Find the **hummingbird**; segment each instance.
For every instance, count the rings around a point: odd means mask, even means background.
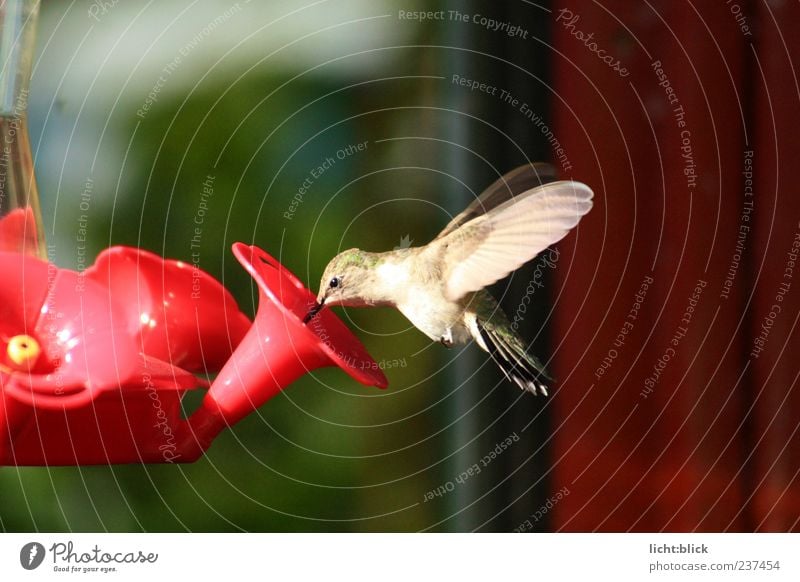
[[[448,347],[473,341],[492,358],[508,379],[525,391],[546,396],[548,375],[539,359],[529,353],[525,343],[486,287],[503,278],[564,237],[592,207],[593,192],[586,184],[570,180],[556,181],[555,171],[548,164],[526,164],[507,173],[493,183],[463,211],[452,219],[433,241],[423,246],[400,248],[386,252],[369,252],[355,248],[343,251],[333,258],[324,270],[316,300],[304,319],[307,324],[323,307],[340,306],[355,307],[386,306],[397,308],[422,333]]]

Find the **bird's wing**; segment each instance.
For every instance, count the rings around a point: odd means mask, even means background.
[[[431,252],[436,253],[447,267],[444,271],[445,293],[449,300],[455,301],[467,293],[481,289],[500,279],[530,260],[547,247],[563,238],[592,207],[593,191],[583,183],[572,181],[558,181],[529,190],[495,208],[487,214],[474,219],[446,236],[431,243]]]
[[[533,188],[556,180],[556,172],[551,165],[544,163],[526,164],[508,172],[499,178],[482,192],[466,209],[452,219],[435,239],[443,238],[465,223],[488,212],[509,200]]]

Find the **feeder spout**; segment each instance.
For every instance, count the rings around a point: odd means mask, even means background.
[[[363,384],[385,387],[387,382],[382,372],[372,365],[373,361],[362,345],[332,312],[321,313],[321,322],[313,329],[304,324],[304,319],[310,319],[320,311],[321,305],[309,316],[307,306],[313,301],[313,295],[293,274],[260,248],[237,243],[232,247],[236,257],[254,279],[259,289],[259,303],[256,318],[244,339],[239,344],[212,384],[200,408],[189,419],[182,432],[183,450],[192,452],[191,457],[205,449],[221,430],[238,422],[303,375],[322,367],[337,366]]]
[[[0,172],[5,177],[0,183],[0,220],[6,220],[4,231],[13,234],[0,237],[0,250],[20,252],[46,259],[46,255],[38,194],[33,167],[26,115],[29,97],[29,84],[35,45],[35,30],[39,8],[39,0],[5,0],[0,7],[0,97],[0,139],[5,146],[0,153]]]
[[[39,0],[6,0],[0,9],[0,63],[4,63],[0,69],[0,117],[19,117],[23,115],[27,107],[30,76],[35,46],[35,30],[39,8]]]

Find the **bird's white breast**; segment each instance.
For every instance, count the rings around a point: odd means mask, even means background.
[[[446,301],[438,290],[433,291],[420,286],[411,285],[403,301],[397,307],[417,328],[433,340],[438,341],[445,335],[450,335],[453,343],[462,343],[469,339],[469,334],[463,322],[463,310],[457,303]]]
[[[463,311],[459,303],[447,301],[443,296],[440,288],[427,286],[414,279],[410,270],[411,266],[406,262],[385,262],[376,268],[377,279],[384,295],[393,297],[396,306],[417,328],[436,342],[450,330],[455,343],[461,343],[469,339],[469,333],[462,321]]]

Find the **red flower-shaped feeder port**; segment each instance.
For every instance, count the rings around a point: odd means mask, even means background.
[[[0,271],[6,276],[0,291],[0,463],[16,465],[96,464],[135,462],[189,462],[197,459],[222,429],[240,420],[302,374],[320,366],[339,365],[360,382],[385,386],[387,381],[358,341],[332,313],[322,313],[316,326],[303,326],[301,319],[314,296],[292,275],[260,249],[238,244],[233,251],[259,284],[260,304],[254,325],[241,313],[229,292],[209,275],[180,261],[167,261],[139,249],[115,246],[101,253],[94,266],[79,274],[19,253],[0,251]],[[200,408],[188,419],[182,419],[180,401],[186,390],[208,385],[192,373],[207,373],[223,369],[209,389]]]
[[[201,406],[189,420],[192,435],[203,435],[198,444],[204,449],[223,428],[237,422],[303,374],[321,367],[338,366],[362,384],[385,388],[389,382],[359,341],[332,311],[324,310],[306,325],[302,320],[315,302],[315,295],[274,258],[258,247],[237,243],[233,247],[233,253],[258,284],[259,304],[255,322],[214,381]]]

